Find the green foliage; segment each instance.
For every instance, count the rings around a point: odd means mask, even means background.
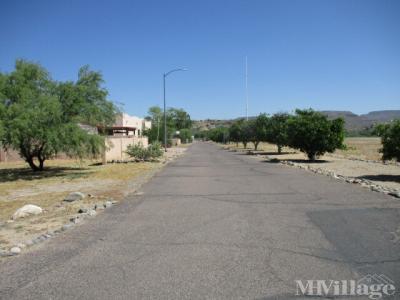
[[[179,135],[180,138],[182,143],[190,143],[192,140],[192,133],[191,129],[185,128],[183,129],[181,129]]]
[[[83,66],[78,73],[78,80],[75,82],[64,82],[58,83],[56,89],[63,113],[63,120],[67,122],[72,121],[77,122],[81,122],[86,124],[95,126],[100,125],[104,126],[113,124],[115,120],[116,108],[114,104],[107,100],[108,91],[101,86],[104,82],[101,73],[90,70],[88,66]]]
[[[242,141],[246,148],[248,142],[250,142],[254,144],[254,149],[257,150],[258,145],[261,140],[261,136],[260,133],[262,129],[261,127],[257,127],[256,120],[247,120],[249,121],[244,121],[242,127]]]
[[[182,109],[170,108],[167,112],[168,118],[169,118],[173,128],[176,130],[186,129],[190,129],[192,126],[192,122],[190,116],[187,112]]]
[[[217,127],[212,129],[207,132],[207,139],[211,140],[215,142],[222,143],[227,143],[229,140],[229,129],[225,127]]]
[[[377,135],[374,129],[374,126],[369,126],[371,127],[366,127],[362,129],[358,130],[345,131],[345,136],[348,137],[372,137],[377,136]]]
[[[191,129],[192,123],[189,114],[182,109],[171,108],[166,111],[167,135],[167,139],[169,140],[174,137],[176,131],[181,131],[184,129]],[[163,112],[161,108],[157,106],[154,106],[149,108],[147,119],[152,121],[152,128],[143,132],[149,139],[150,144],[155,141],[163,142],[164,136],[164,116]]]
[[[237,121],[230,126],[228,132],[229,130],[229,137],[230,141],[235,142],[237,145],[240,141],[241,143],[241,122]]]
[[[382,146],[384,146],[379,150],[382,154],[382,160],[388,160],[395,159],[396,161],[400,161],[400,120],[396,120],[389,124],[380,124],[375,127],[375,133],[381,137]]]
[[[89,124],[108,124],[114,121],[116,110],[114,105],[106,99],[107,92],[101,87],[102,79],[99,73],[91,71],[86,66],[80,70],[77,82],[58,83],[52,80],[48,72],[40,65],[22,60],[17,60],[14,71],[9,74],[1,74],[0,79],[0,93],[3,134],[0,136],[3,147],[16,149],[34,171],[43,170],[44,162],[53,157],[58,153],[63,152],[70,156],[82,158],[87,157],[94,157],[100,154],[104,148],[104,139],[97,135],[90,134],[79,127],[78,122]]]
[[[157,142],[152,143],[154,144],[150,144],[146,149],[141,143],[134,145],[132,144],[127,147],[126,153],[131,157],[137,159],[135,160],[146,161],[152,159],[154,159],[162,156],[163,152],[161,148],[161,144]]]
[[[278,149],[278,153],[280,154],[283,146],[286,146],[288,143],[288,139],[287,122],[289,118],[289,115],[284,113],[279,113],[272,116],[264,121],[266,132],[265,141],[270,142],[268,143],[276,144]]]
[[[316,111],[311,110],[296,110],[296,114],[288,119],[287,124],[288,143],[290,147],[298,149],[306,154],[310,160],[315,160],[315,158],[327,152],[333,152],[337,149],[343,147],[344,133],[344,123],[343,119],[328,120],[327,117]]]

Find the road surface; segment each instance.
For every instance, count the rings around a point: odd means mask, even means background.
[[[296,295],[296,280],[346,280],[359,279],[369,274],[383,274],[400,286],[400,242],[395,243],[393,233],[399,228],[400,202],[392,197],[369,191],[359,186],[339,182],[333,179],[295,168],[266,162],[241,154],[227,151],[208,143],[196,143],[190,147],[186,154],[166,167],[141,189],[142,194],[129,197],[126,201],[107,210],[103,214],[52,239],[30,252],[11,258],[0,264],[0,299],[304,299]]]

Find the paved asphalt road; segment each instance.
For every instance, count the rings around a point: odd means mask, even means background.
[[[295,280],[328,279],[348,280],[361,278],[368,274],[383,274],[400,285],[400,242],[394,244],[391,233],[399,228],[400,202],[392,197],[372,192],[358,186],[339,182],[324,176],[282,165],[264,162],[246,155],[226,151],[206,142],[192,145],[183,157],[170,164],[142,188],[143,195],[132,196],[122,203],[106,211],[102,215],[51,240],[31,252],[10,259],[0,264],[0,299],[7,299],[268,299],[304,299],[296,296]]]

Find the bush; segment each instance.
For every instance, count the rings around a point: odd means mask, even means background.
[[[343,149],[344,131],[344,123],[343,119],[328,120],[327,117],[316,111],[311,110],[296,110],[295,116],[289,118],[287,122],[288,138],[288,143],[290,147],[298,149],[306,154],[310,160],[315,160],[315,158],[327,152],[331,153],[335,151],[335,149]]]
[[[146,148],[144,147],[142,143],[141,143],[134,145],[133,144],[128,146],[126,152],[129,156],[136,159],[136,160],[145,161],[161,157],[163,154],[160,143],[159,142],[155,142],[151,144]]]
[[[185,128],[183,129],[181,129],[180,132],[179,136],[181,140],[181,142],[185,144],[186,143],[191,143],[192,141],[192,133],[191,129]]]
[[[400,120],[396,120],[389,124],[380,124],[376,126],[375,131],[381,138],[382,145],[383,147],[379,150],[382,154],[382,160],[388,160],[395,159],[400,162]]]
[[[154,142],[148,146],[147,151],[149,153],[149,157],[153,159],[158,158],[162,156],[163,156],[163,150],[161,146],[161,143],[157,142]]]

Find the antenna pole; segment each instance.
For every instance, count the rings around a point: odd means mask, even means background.
[[[248,68],[247,55],[245,58],[245,80],[246,96],[246,119],[248,122]]]

